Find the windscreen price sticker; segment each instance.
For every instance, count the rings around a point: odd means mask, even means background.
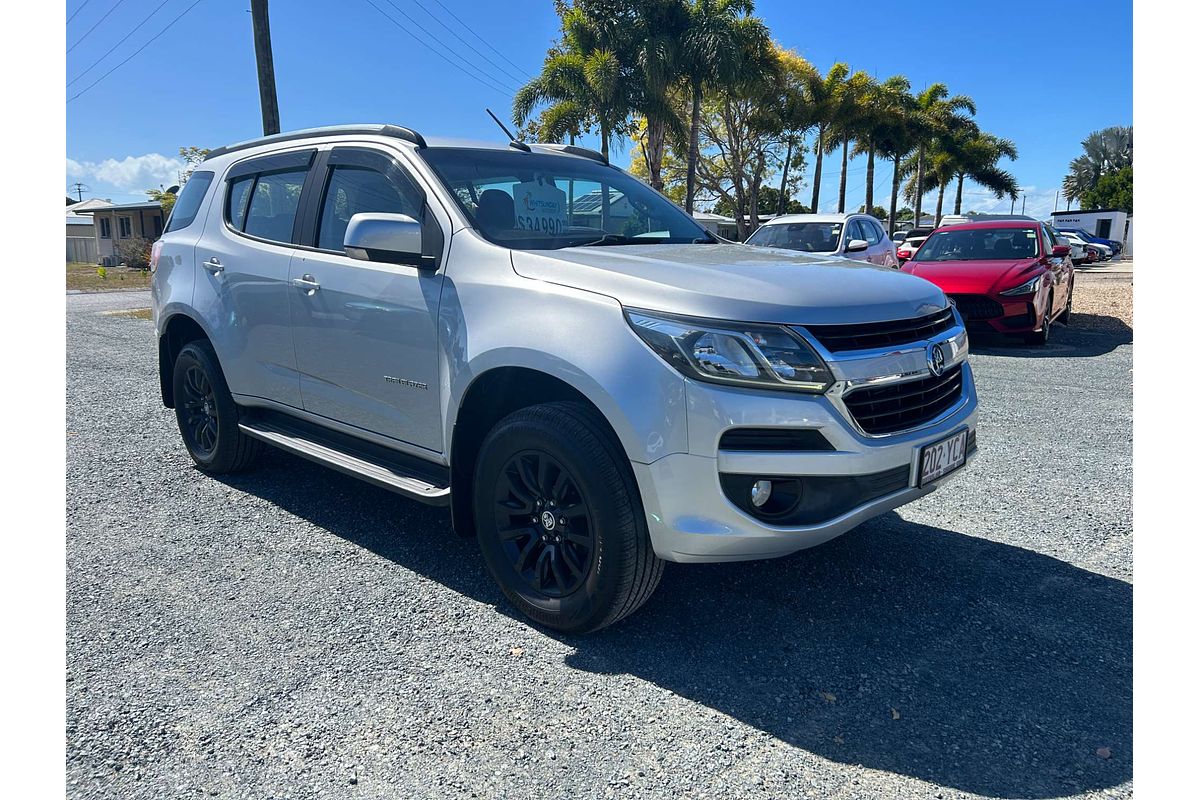
[[[520,183],[515,186],[514,195],[517,229],[536,231],[560,235],[567,227],[567,210],[566,193],[549,181],[538,180],[532,182]]]

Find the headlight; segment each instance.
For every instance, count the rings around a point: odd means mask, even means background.
[[[626,315],[633,329],[656,353],[686,376],[712,382],[819,393],[824,392],[834,382],[828,367],[800,337],[784,326],[746,324],[655,314],[629,309]]]
[[[1040,287],[1043,275],[1044,274],[1040,273],[1020,285],[1011,289],[999,293],[1004,296],[1016,296],[1032,294],[1036,293]]]

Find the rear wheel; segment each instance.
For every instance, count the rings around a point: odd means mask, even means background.
[[[213,474],[237,472],[249,468],[262,450],[262,443],[242,433],[238,426],[239,410],[230,393],[215,353],[206,341],[193,341],[184,346],[176,359],[173,375],[173,389],[177,421],[185,446],[199,468]]]
[[[636,610],[648,599],[661,578],[663,563],[653,553],[633,476],[623,453],[594,411],[580,403],[558,402],[524,408],[503,419],[485,438],[477,464],[474,488],[475,517],[479,543],[486,565],[508,599],[535,622],[563,632],[581,633],[608,626]]]

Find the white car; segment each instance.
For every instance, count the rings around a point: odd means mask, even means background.
[[[928,237],[933,233],[933,228],[926,227],[912,229],[907,232],[904,239],[896,248],[898,262],[903,263],[912,257]]]
[[[895,245],[887,236],[879,222],[874,217],[863,214],[793,214],[776,217],[760,227],[746,240],[747,245],[788,249],[797,251],[841,256],[890,268],[899,268]]]
[[[1090,251],[1095,256],[1089,260],[1095,261],[1102,261],[1111,259],[1112,255],[1112,249],[1106,245],[1101,244],[1085,240],[1076,233],[1063,231],[1060,235],[1064,236],[1073,247],[1076,245],[1084,249],[1085,253]]]
[[[1071,251],[1070,256],[1073,263],[1078,264],[1082,264],[1086,262],[1086,248],[1078,237],[1073,237],[1052,227],[1051,230],[1055,235],[1057,244],[1062,244],[1070,247]]]

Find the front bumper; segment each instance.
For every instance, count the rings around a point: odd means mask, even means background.
[[[705,447],[691,446],[691,452],[669,455],[652,463],[633,465],[644,505],[653,546],[658,557],[675,562],[731,561],[778,557],[828,541],[867,520],[925,495],[957,476],[961,469],[924,487],[917,486],[919,448],[966,428],[974,434],[977,420],[977,396],[969,364],[963,363],[962,403],[924,428],[886,436],[869,436],[858,430],[830,396],[800,397],[784,393],[735,389],[688,381],[689,441],[705,443]],[[873,476],[907,467],[908,480],[902,487],[813,524],[786,526],[768,524],[733,504],[722,487],[721,473],[762,477]],[[818,429],[833,448],[829,450],[750,452],[716,449],[722,431],[737,427]],[[973,449],[967,455],[968,465],[974,456]]]

